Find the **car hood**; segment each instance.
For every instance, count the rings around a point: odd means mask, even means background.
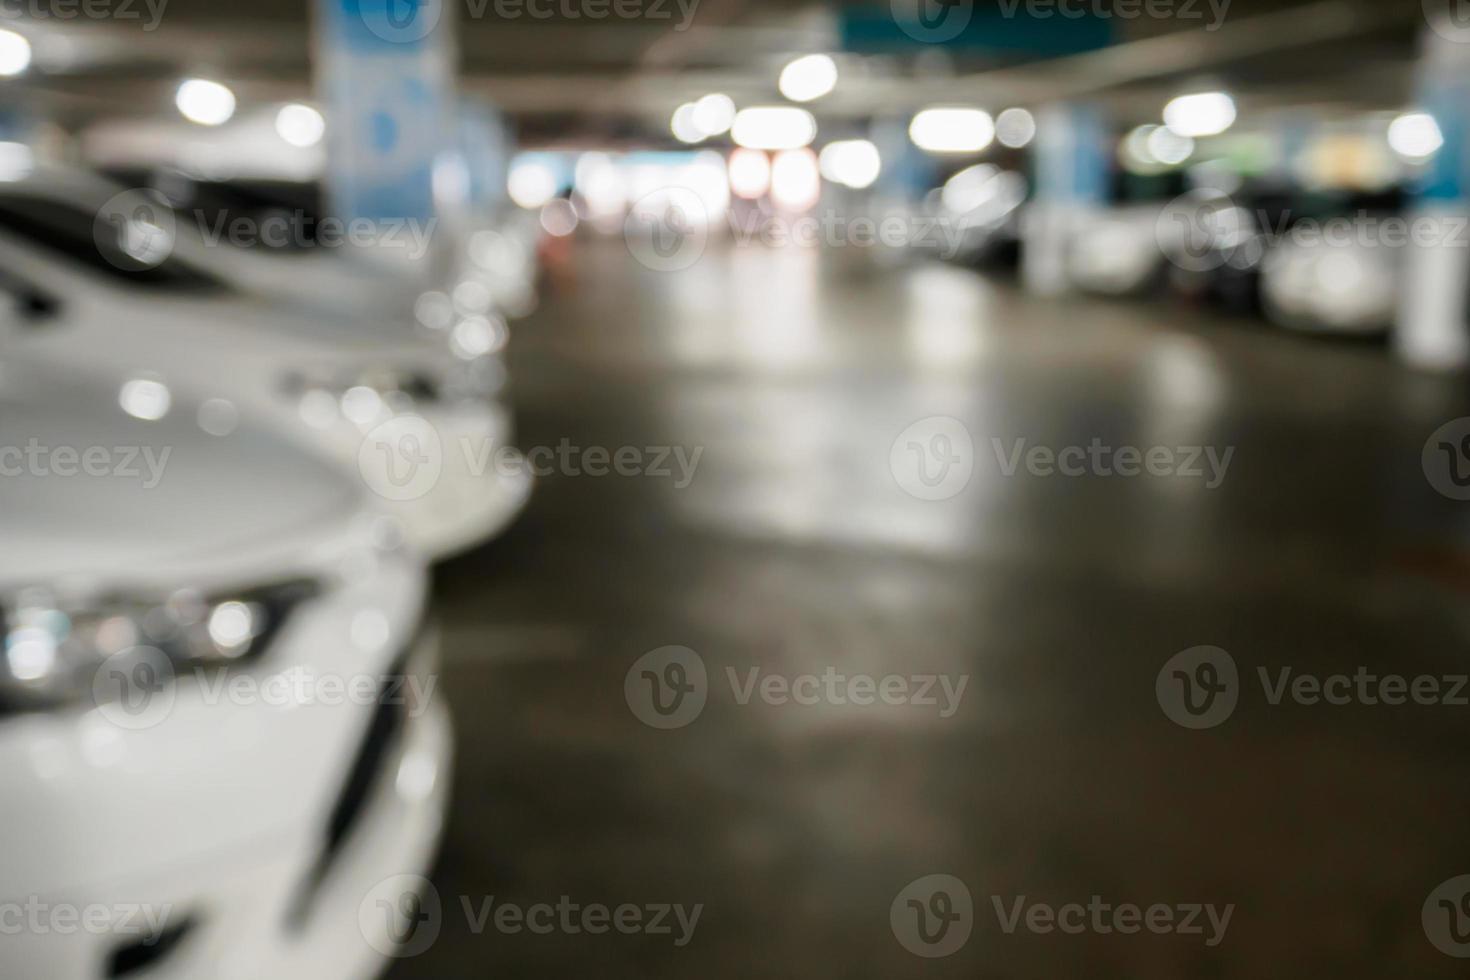
[[[44,363],[0,355],[0,537],[8,546],[0,587],[63,577],[106,580],[123,575],[134,581],[207,560],[226,574],[286,542],[303,548],[342,527],[343,517],[362,513],[361,491],[347,476],[266,430],[235,418],[218,403],[203,409],[174,392],[166,415],[147,422],[122,410],[124,380],[113,385],[81,380]],[[150,415],[157,409],[159,388],[130,389],[136,409]],[[205,426],[227,434],[209,435]]]

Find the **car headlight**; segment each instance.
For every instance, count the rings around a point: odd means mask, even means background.
[[[288,397],[299,399],[300,413],[305,421],[317,428],[326,428],[343,419],[361,426],[370,426],[393,416],[414,411],[419,407],[436,403],[445,395],[439,380],[428,372],[416,370],[400,370],[384,367],[352,372],[293,372],[287,376],[283,387]]]
[[[127,597],[85,602],[67,601],[44,589],[23,590],[0,602],[0,633],[5,639],[0,663],[0,714],[61,706],[82,701],[92,695],[97,669],[116,656],[135,657],[139,662],[162,657],[174,668],[221,668],[257,659],[268,647],[297,604],[320,591],[314,582],[304,580],[212,597],[185,589],[157,599]]]

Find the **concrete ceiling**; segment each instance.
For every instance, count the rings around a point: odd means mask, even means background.
[[[850,118],[901,112],[935,101],[974,100],[984,105],[1035,104],[1052,98],[1085,96],[1107,100],[1122,115],[1152,116],[1163,96],[1189,80],[1207,76],[1231,87],[1245,108],[1295,102],[1323,107],[1393,108],[1408,99],[1416,38],[1423,26],[1420,4],[1357,0],[1232,0],[1223,26],[1210,34],[1177,21],[1124,20],[1126,42],[1104,51],[1021,65],[916,45],[913,54],[842,58],[843,82],[818,108],[825,117]],[[726,91],[740,103],[774,98],[776,71],[792,53],[836,48],[838,16],[830,6],[798,0],[697,0],[687,31],[670,30],[682,17],[673,0],[666,0],[672,20],[505,19],[477,0],[459,2],[463,91],[493,100],[533,133],[636,131],[639,125],[660,128],[673,105],[712,90]],[[246,101],[309,97],[311,88],[309,0],[168,0],[157,30],[143,31],[138,23],[16,22],[36,43],[38,69],[0,89],[0,99],[37,105],[65,123],[79,125],[98,117],[170,113],[173,88],[182,74],[205,74],[228,80]]]

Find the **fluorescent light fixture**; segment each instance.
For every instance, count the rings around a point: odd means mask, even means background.
[[[10,77],[22,74],[30,64],[32,59],[32,49],[28,40],[20,34],[9,30],[0,30],[0,76]]]
[[[325,133],[325,120],[321,113],[312,107],[297,103],[293,103],[282,107],[277,114],[275,122],[276,131],[283,141],[294,147],[307,148],[319,144]]]
[[[706,135],[695,120],[695,103],[682,103],[674,112],[671,118],[670,129],[674,136],[683,143],[692,144],[702,141]]]
[[[1145,144],[1148,154],[1154,161],[1170,166],[1182,164],[1192,156],[1195,149],[1195,140],[1177,133],[1167,126],[1153,128],[1145,138]]]
[[[727,95],[720,93],[712,93],[702,97],[694,103],[693,122],[706,136],[717,136],[728,132],[736,115],[736,107],[734,101]]]
[[[837,67],[832,58],[824,54],[813,54],[800,57],[787,64],[780,74],[778,85],[781,94],[792,101],[801,102],[811,101],[830,93],[835,87],[838,77]]]
[[[1236,120],[1237,112],[1233,99],[1225,92],[1204,92],[1177,97],[1169,102],[1162,111],[1165,124],[1178,135],[1195,138],[1217,135],[1230,128]]]
[[[869,140],[846,140],[832,142],[823,148],[818,159],[822,176],[832,182],[856,189],[863,189],[875,182],[881,171],[881,158],[877,147]]]
[[[1391,122],[1387,135],[1389,146],[1396,154],[1409,160],[1417,161],[1428,159],[1444,145],[1443,135],[1435,118],[1427,112],[1411,112],[1400,115]]]
[[[995,125],[989,114],[982,110],[973,108],[927,108],[914,115],[909,128],[910,139],[920,148],[934,153],[968,153],[979,152],[991,144],[995,135]]]
[[[236,98],[233,92],[223,84],[203,79],[188,79],[180,85],[176,94],[176,104],[181,114],[191,121],[202,125],[217,126],[229,121],[234,115],[236,107]]]
[[[1003,145],[1010,148],[1021,148],[1030,143],[1035,136],[1037,128],[1034,117],[1028,110],[1021,108],[1008,108],[1000,113],[995,122],[996,139]]]
[[[804,109],[785,106],[756,106],[738,111],[732,126],[732,138],[737,145],[754,149],[774,150],[797,149],[808,145],[816,138],[817,128],[815,118]]]

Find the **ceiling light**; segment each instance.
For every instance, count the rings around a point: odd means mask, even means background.
[[[1008,108],[1000,113],[995,122],[996,137],[1002,145],[1012,148],[1019,148],[1029,144],[1036,134],[1036,123],[1032,114],[1024,108]]]
[[[691,103],[684,103],[679,106],[672,115],[670,126],[673,135],[682,142],[691,144],[699,142],[705,138],[706,134],[695,119],[695,105]]]
[[[728,132],[735,118],[736,108],[734,101],[727,95],[720,93],[711,93],[694,102],[693,121],[706,136],[716,136]]]
[[[11,30],[0,30],[0,76],[11,77],[24,72],[31,62],[32,52],[30,42],[23,36]]]
[[[869,140],[845,140],[831,143],[822,149],[818,160],[822,176],[830,181],[856,189],[863,189],[875,182],[881,171],[881,159],[877,147]]]
[[[236,97],[229,88],[219,83],[201,79],[189,79],[180,85],[176,94],[176,103],[180,112],[189,120],[202,125],[213,126],[221,125],[233,117],[236,107]]]
[[[1235,122],[1237,111],[1234,101],[1228,94],[1221,92],[1204,92],[1177,97],[1166,105],[1163,112],[1163,118],[1168,127],[1178,135],[1194,138],[1210,136],[1224,132]]]
[[[283,141],[298,148],[307,148],[318,144],[323,138],[325,131],[325,120],[321,113],[310,106],[294,103],[282,107],[277,114],[275,124],[276,131]]]
[[[1184,163],[1194,152],[1195,142],[1192,138],[1178,134],[1169,126],[1153,128],[1146,136],[1145,143],[1149,155],[1153,160],[1166,165],[1173,166]]]
[[[982,110],[971,108],[928,108],[915,115],[909,127],[910,138],[919,148],[938,153],[971,153],[985,149],[994,139],[995,127],[990,115]]]
[[[809,145],[815,138],[817,131],[815,119],[807,110],[794,107],[765,106],[747,108],[738,112],[732,126],[732,138],[737,145],[751,148],[771,150],[794,149]]]
[[[1391,149],[1400,156],[1412,160],[1423,160],[1431,156],[1442,147],[1444,140],[1439,125],[1433,116],[1425,112],[1411,112],[1399,116],[1393,120],[1388,129],[1387,138]]]
[[[831,92],[835,87],[838,76],[837,66],[832,58],[824,54],[813,54],[798,58],[786,65],[780,75],[778,85],[781,94],[792,101],[805,102],[819,98]]]

